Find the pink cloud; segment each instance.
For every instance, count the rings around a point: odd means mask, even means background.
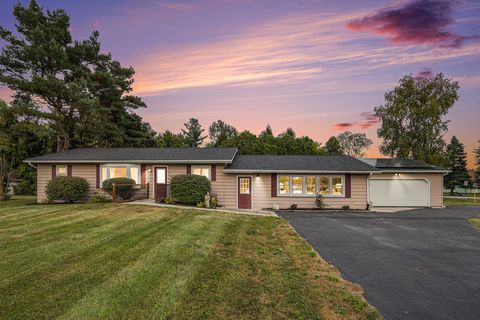
[[[333,128],[336,130],[344,130],[346,129],[354,126],[354,123],[336,123],[338,124],[334,124]]]
[[[427,79],[431,77],[432,77],[433,73],[432,69],[428,68],[424,68],[416,74],[414,78],[417,80]]]
[[[402,6],[380,10],[381,11],[350,22],[346,25],[350,30],[357,31],[368,31],[386,36],[393,43],[420,44],[424,44],[435,47],[460,48],[466,39],[478,39],[478,36],[463,36],[447,30],[447,27],[454,22],[451,16],[452,6],[451,2],[440,0],[417,0],[406,4]]]
[[[374,112],[363,112],[360,114],[362,118],[360,122],[356,124],[362,129],[367,129],[374,125],[378,124],[380,122],[380,118],[377,116],[376,116]]]

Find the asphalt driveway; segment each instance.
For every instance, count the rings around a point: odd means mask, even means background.
[[[453,207],[445,209],[422,209],[392,213],[350,212],[286,212],[280,213],[320,254],[324,258],[339,268],[344,278],[361,285],[365,290],[367,300],[378,309],[387,320],[392,319],[450,319],[463,320],[480,319],[480,232],[476,230],[467,222],[466,218],[480,216],[480,207]]]

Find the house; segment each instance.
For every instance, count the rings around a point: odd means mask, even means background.
[[[347,156],[275,155],[239,155],[236,148],[113,148],[109,149],[91,148],[78,148],[59,153],[45,155],[24,160],[37,166],[37,199],[39,203],[46,200],[46,186],[49,180],[58,175],[78,176],[86,178],[91,187],[90,194],[102,193],[101,186],[105,179],[116,177],[128,177],[133,179],[139,184],[150,184],[149,198],[164,199],[168,194],[168,184],[172,176],[180,174],[195,174],[205,176],[211,180],[212,194],[216,194],[219,204],[227,208],[256,209],[271,208],[277,205],[281,208],[286,208],[295,203],[300,208],[314,208],[316,193],[321,194],[329,207],[336,208],[347,206],[353,209],[366,209],[368,204],[375,206],[394,206],[443,207],[443,177],[447,170],[418,161],[405,159],[358,159]]]

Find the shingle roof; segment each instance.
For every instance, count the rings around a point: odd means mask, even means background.
[[[170,162],[212,162],[227,163],[231,162],[237,151],[237,148],[77,148],[58,153],[54,153],[27,159],[24,162],[38,163],[43,162],[120,162],[153,162],[157,161]]]
[[[255,172],[277,172],[288,171],[292,172],[296,171],[300,172],[303,171],[307,172],[311,171],[324,172],[374,172],[379,170],[367,164],[352,157],[346,156],[326,156],[304,155],[237,155],[233,162],[225,167],[225,171],[235,171],[244,172],[248,171]]]
[[[398,158],[360,158],[360,160],[370,165],[383,170],[393,169],[398,170],[447,170],[441,167],[429,164],[418,160]]]

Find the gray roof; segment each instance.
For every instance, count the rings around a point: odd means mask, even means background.
[[[165,162],[172,162],[199,163],[203,162],[230,163],[233,159],[237,151],[237,148],[77,148],[58,153],[54,153],[27,159],[24,162],[38,163],[73,162],[156,162],[160,161]]]
[[[237,155],[233,162],[225,167],[225,171],[238,172],[328,172],[342,172],[346,173],[351,172],[374,172],[381,171],[359,160],[349,156],[335,156],[299,155]]]
[[[360,160],[370,165],[382,170],[420,170],[424,171],[433,170],[442,170],[446,171],[446,169],[441,167],[429,164],[418,160],[399,158],[360,158]]]

